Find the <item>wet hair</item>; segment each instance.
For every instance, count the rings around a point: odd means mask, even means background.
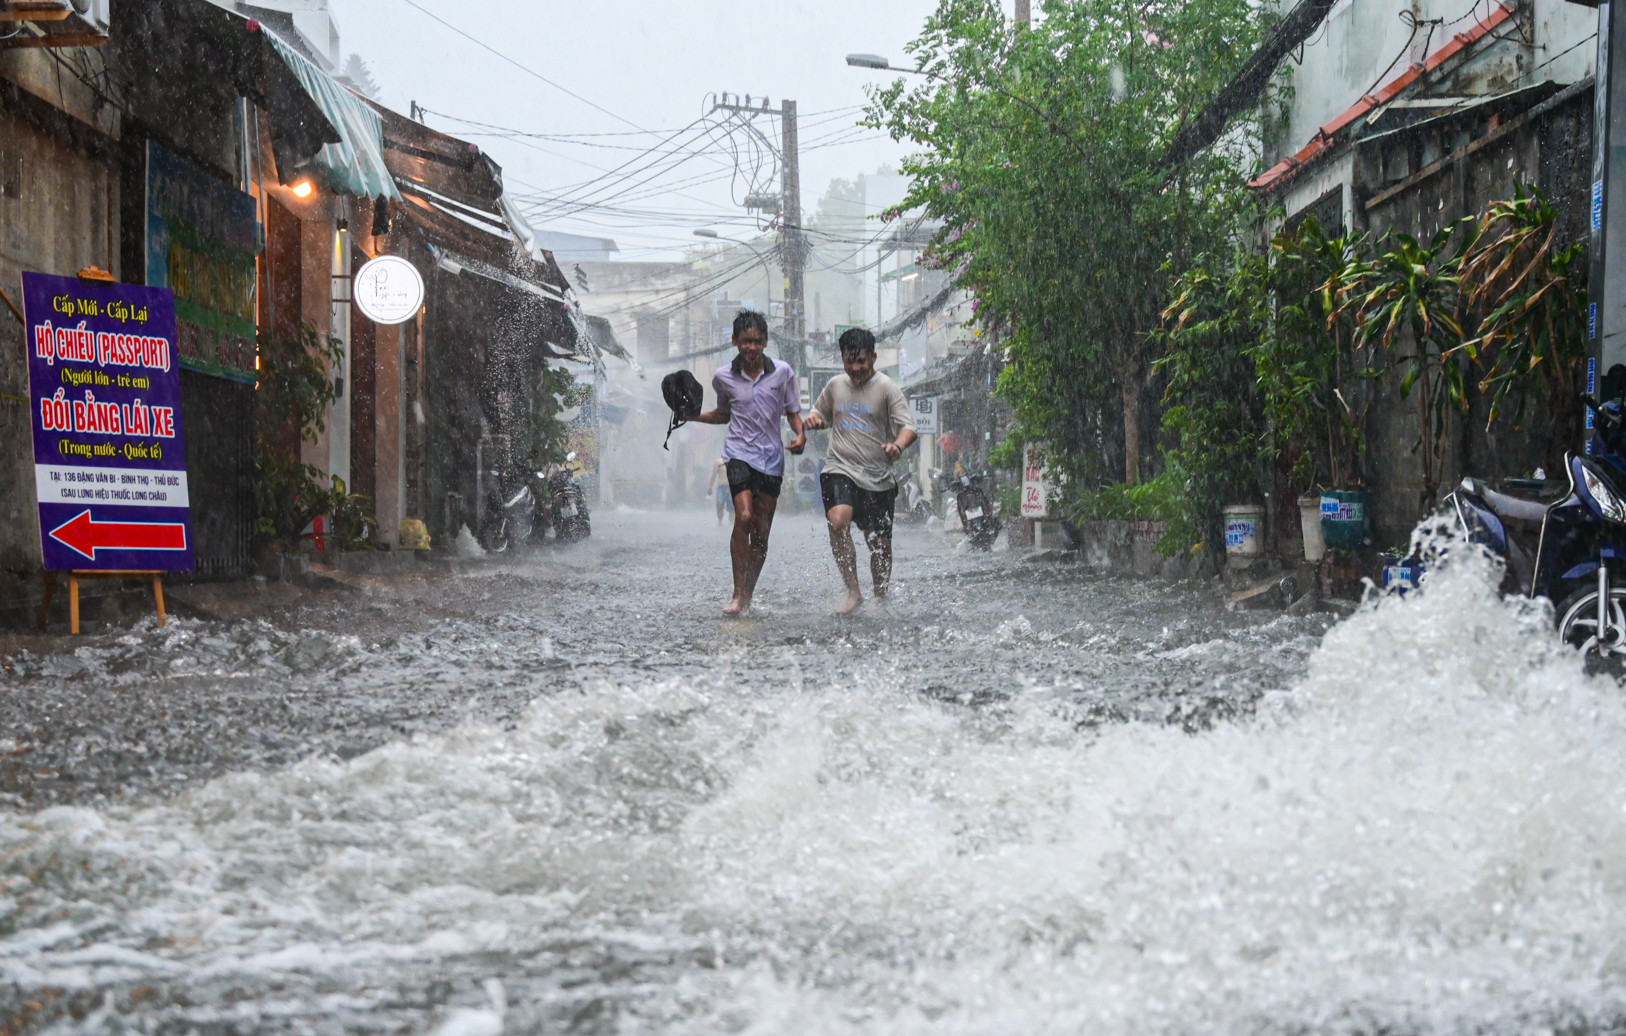
[[[869,355],[876,353],[876,341],[872,332],[863,328],[853,327],[843,332],[838,341],[840,351],[844,358],[850,353]]]
[[[733,322],[732,338],[738,340],[746,331],[753,330],[760,332],[766,342],[768,335],[768,330],[766,318],[762,313],[752,310],[741,309],[736,315]]]

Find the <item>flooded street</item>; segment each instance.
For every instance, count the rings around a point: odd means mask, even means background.
[[[0,1030],[8,1032],[430,1032],[617,1033],[1585,1032],[1618,1029],[1626,1007],[1626,700],[1554,643],[1541,614],[1497,600],[1480,572],[1444,573],[1426,593],[1345,619],[1225,612],[1215,588],[1113,579],[1008,553],[965,554],[939,533],[900,528],[894,598],[846,620],[830,615],[839,585],[821,525],[805,515],[780,519],[753,617],[726,621],[726,539],[710,514],[602,513],[587,544],[369,589],[320,593],[259,621],[184,620],[86,636],[76,650],[6,656],[0,683]]]

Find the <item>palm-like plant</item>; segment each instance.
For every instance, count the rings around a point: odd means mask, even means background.
[[[1523,427],[1529,403],[1538,393],[1560,405],[1557,423],[1574,422],[1560,401],[1574,388],[1585,353],[1585,294],[1584,245],[1576,242],[1561,248],[1557,243],[1557,208],[1536,191],[1516,187],[1514,198],[1493,203],[1481,217],[1474,242],[1465,252],[1461,272],[1466,302],[1480,316],[1476,336],[1461,343],[1462,351],[1484,370],[1478,388],[1490,396],[1487,428],[1512,398],[1514,427]]]
[[[1472,220],[1462,220],[1440,229],[1426,246],[1410,235],[1400,234],[1388,239],[1395,246],[1369,260],[1356,260],[1341,273],[1339,314],[1352,313],[1362,341],[1377,342],[1393,367],[1401,369],[1400,393],[1404,400],[1416,389],[1421,393],[1419,436],[1413,448],[1421,454],[1423,471],[1422,506],[1425,510],[1434,500],[1443,472],[1447,413],[1451,408],[1466,409],[1468,397],[1464,366],[1454,358],[1464,340],[1461,257],[1478,236],[1471,232],[1464,246],[1448,252],[1452,236]]]
[[[1279,436],[1297,439],[1303,448],[1289,480],[1298,488],[1313,488],[1321,475],[1335,485],[1361,485],[1367,398],[1354,387],[1376,374],[1360,352],[1363,345],[1349,316],[1338,311],[1337,300],[1346,275],[1367,249],[1367,235],[1329,236],[1314,219],[1308,219],[1291,235],[1280,235],[1272,242],[1268,289],[1275,307],[1252,354],[1271,421]]]

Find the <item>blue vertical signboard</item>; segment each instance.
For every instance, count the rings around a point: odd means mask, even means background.
[[[170,290],[24,273],[23,288],[36,482],[44,569],[51,571],[180,571],[194,568],[180,396],[174,299]]]

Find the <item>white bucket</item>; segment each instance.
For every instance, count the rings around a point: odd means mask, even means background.
[[[1297,502],[1301,519],[1301,529],[1305,560],[1318,563],[1325,556],[1326,546],[1321,527],[1321,498],[1319,494],[1311,494],[1299,498]]]
[[[1231,505],[1223,508],[1226,551],[1228,555],[1250,557],[1258,556],[1261,552],[1261,532],[1264,520],[1264,509],[1257,505]]]

